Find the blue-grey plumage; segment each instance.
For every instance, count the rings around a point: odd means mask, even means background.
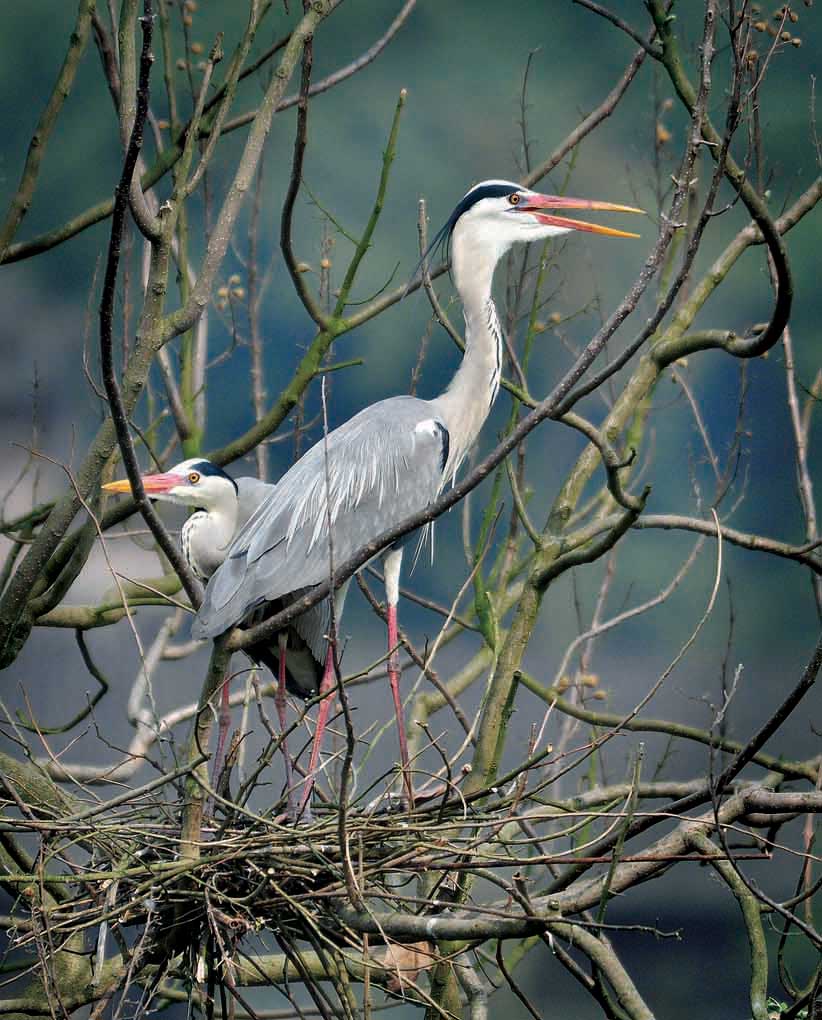
[[[334,561],[340,563],[374,537],[376,520],[382,531],[426,506],[440,493],[445,480],[450,435],[434,402],[401,395],[370,406],[328,434],[326,474],[326,444],[320,440],[283,477],[236,536],[224,562],[209,585],[193,627],[196,637],[215,636],[246,616],[260,604],[318,584],[328,578],[330,569],[328,520],[330,516]]]

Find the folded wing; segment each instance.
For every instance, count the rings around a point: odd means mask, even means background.
[[[340,564],[377,535],[427,507],[442,488],[449,446],[448,430],[427,401],[409,397],[395,397],[370,406],[314,445],[278,482],[234,538],[225,561],[208,582],[203,604],[192,627],[195,637],[212,637],[239,623],[259,605],[328,580],[332,550],[334,563]]]

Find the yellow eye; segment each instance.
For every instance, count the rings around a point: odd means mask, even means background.
[[[515,205],[519,204],[521,197],[518,193],[513,193],[508,196],[509,205]]]
[[[188,475],[188,480],[190,484],[195,485],[200,481],[201,475],[195,471],[191,471]]]

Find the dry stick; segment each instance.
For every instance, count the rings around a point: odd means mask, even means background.
[[[747,887],[730,861],[717,859],[711,861],[711,865],[722,878],[738,902],[743,918],[749,946],[750,968],[750,1003],[753,1020],[768,1020],[769,1014],[767,1007],[768,956],[760,909],[755,897]],[[708,856],[716,853],[716,846],[706,834],[693,828],[688,834],[688,842],[696,849]]]
[[[136,674],[128,697],[126,713],[127,718],[139,735],[142,726],[159,732],[160,720],[154,695],[153,680],[154,673],[162,660],[167,646],[181,625],[186,614],[179,608],[166,617],[157,632],[154,639],[145,654],[143,662]],[[150,707],[144,707],[147,700]]]
[[[604,974],[614,991],[620,1004],[632,1020],[654,1020],[654,1015],[644,1001],[630,977],[611,948],[594,934],[585,930],[578,925],[567,922],[548,922],[547,932],[561,938],[580,949],[590,960],[593,965]]]
[[[574,129],[548,159],[525,175],[521,183],[527,187],[532,187],[560,163],[564,156],[573,149],[604,120],[610,116],[634,79],[646,56],[646,44],[635,53],[619,81],[599,106]],[[650,39],[654,38],[655,32],[651,32]]]
[[[536,696],[555,706],[556,711],[566,714],[597,727],[604,728],[620,725],[625,729],[636,732],[654,732],[692,741],[733,753],[740,752],[745,745],[730,739],[717,740],[716,735],[707,730],[666,720],[641,717],[625,722],[623,714],[609,712],[598,712],[575,704],[562,697],[557,689],[544,686],[523,670],[520,674],[520,681]],[[758,751],[751,760],[767,769],[793,778],[813,781],[818,771],[813,767],[802,763],[790,761]],[[704,788],[700,785],[699,792]]]
[[[698,539],[690,552],[670,582],[666,585],[654,596],[603,621],[597,612],[589,628],[575,637],[566,648],[561,661],[555,672],[555,686],[560,680],[566,673],[572,656],[579,645],[587,642],[637,616],[645,613],[666,601],[682,581],[694,563],[704,540]],[[713,528],[712,535],[717,533]]]
[[[119,65],[120,77],[118,119],[118,127],[123,151],[127,150],[138,116],[139,93],[142,86],[138,79],[138,67],[136,41],[136,27],[138,19],[139,0],[123,0],[118,35],[120,56]],[[140,160],[139,151],[128,183],[129,193],[129,204],[134,221],[143,237],[150,242],[159,241],[162,233],[161,222],[151,209],[141,186],[139,176]],[[147,107],[142,119],[148,116]],[[141,135],[144,125],[140,125]]]
[[[506,965],[503,954],[503,944],[501,939],[497,941],[496,960],[499,970],[509,987],[523,1004],[532,1017],[536,1020],[542,1020],[540,1014],[536,1012],[530,1001],[513,977]]]
[[[505,463],[506,471],[516,514],[523,527],[537,551],[543,547],[543,539],[532,523],[526,509],[525,502],[520,491],[519,487],[510,458],[506,458]]]
[[[219,106],[215,120],[196,168],[181,192],[187,199],[197,188],[213,156],[220,133],[220,128],[234,95],[239,67],[239,59],[230,73],[224,101]],[[215,65],[223,59],[222,33],[219,33],[210,51],[203,74],[192,119],[186,136],[183,157],[187,171],[191,160],[185,158],[189,151],[193,151],[198,135],[204,107]]]
[[[812,479],[809,471],[807,458],[809,431],[803,425],[797,396],[793,344],[790,328],[786,325],[782,338],[784,353],[787,399],[793,433],[797,478],[797,484],[805,522],[806,537],[811,543],[818,539],[816,511]],[[822,578],[817,574],[811,578],[817,607],[817,613],[822,617]]]
[[[37,762],[52,778],[64,780],[69,777],[85,784],[97,784],[121,782],[132,778],[142,764],[151,746],[164,735],[170,733],[174,727],[193,718],[198,713],[200,706],[198,702],[190,702],[168,712],[159,719],[155,729],[138,731],[125,753],[125,758],[119,762],[105,765],[42,761]],[[243,703],[245,692],[241,691],[230,696],[229,703],[232,707]],[[276,681],[261,687],[261,695],[272,696],[276,690]]]
[[[749,338],[727,337],[722,343],[712,339],[696,341],[679,353],[678,357],[700,350],[719,347],[738,357],[750,358],[764,354],[778,341],[789,320],[793,297],[793,286],[786,250],[780,234],[776,228],[765,203],[728,153],[726,140],[721,139],[706,115],[703,119],[703,134],[712,157],[719,160],[725,175],[738,192],[752,218],[762,233],[773,261],[776,295],[770,319],[766,328],[756,336]],[[662,63],[684,106],[692,115],[698,105],[698,98],[684,70],[676,38],[673,33],[673,19],[669,19],[660,0],[648,0],[648,5],[663,44]],[[706,9],[706,19],[711,15],[716,19],[715,3],[709,2]]]
[[[648,55],[658,59],[660,55],[660,50],[654,47],[621,18],[592,0],[572,0],[575,4],[585,7],[609,21],[641,46]]]
[[[163,347],[158,353],[157,359],[165,388],[167,404],[172,417],[179,440],[184,442],[191,437],[192,432],[190,424],[187,419],[179,388],[174,373],[169,348]]]
[[[85,510],[93,524],[99,538],[108,569],[114,579],[120,599],[121,608],[115,608],[112,616],[119,618],[126,617],[135,642],[141,663],[141,667],[138,675],[146,674],[146,685],[148,689],[153,709],[154,703],[148,678],[149,662],[133,620],[131,608],[135,601],[144,600],[129,600],[121,582],[121,575],[114,569],[99,521],[89,505],[81,496],[75,479],[70,470],[63,466]],[[85,664],[89,671],[101,685],[103,689],[97,693],[89,703],[87,709],[77,715],[66,725],[66,729],[70,729],[90,712],[108,688],[108,683],[91,660],[83,635],[83,625],[75,626],[75,635]],[[59,617],[60,609],[56,609],[50,614],[52,618]],[[43,620],[47,617],[40,617],[37,621],[38,625],[43,625]],[[82,609],[86,607],[63,607],[63,609]],[[85,622],[81,617],[76,623],[81,624]],[[67,625],[67,620],[60,624]],[[156,720],[156,709],[153,716]]]
[[[717,780],[712,789],[711,783],[706,779],[696,791],[676,800],[667,806],[668,813],[679,815],[706,802],[714,794],[718,797],[739,773],[758,753],[770,737],[776,732],[795,709],[814,684],[822,663],[822,635],[808,664],[797,684],[763,726],[738,752]],[[653,823],[648,820],[640,819],[631,825],[624,838],[630,838],[644,831]],[[554,883],[555,888],[563,887],[573,882],[578,876],[578,871],[572,868],[564,875],[559,883]],[[598,849],[603,852],[609,848],[611,841],[606,839]]]
[[[81,0],[76,21],[69,39],[69,45],[59,75],[46,105],[39,118],[32,136],[20,181],[10,203],[5,219],[0,227],[0,264],[4,260],[13,239],[31,204],[36,187],[41,164],[52,132],[55,126],[64,102],[71,90],[79,64],[87,43],[95,0]]]
[[[710,596],[705,611],[692,632],[670,663],[647,692],[627,715],[615,726],[602,735],[593,740],[590,745],[579,758],[563,768],[550,778],[554,782],[577,767],[581,761],[587,758],[620,732],[625,724],[630,723],[648,703],[683,659],[701,631],[712,613],[719,590],[722,572],[723,555],[721,536],[717,530],[717,550],[715,576]],[[607,835],[602,837],[602,841],[607,840]],[[625,839],[627,835],[627,828],[626,835],[617,838]],[[548,711],[554,706],[552,701]],[[715,520],[717,515],[713,510]]]
[[[635,451],[631,451],[627,459],[621,459],[608,441],[604,432],[599,429],[575,412],[567,412],[558,420],[583,433],[599,452],[606,475],[607,487],[615,503],[629,511],[638,511],[643,508],[644,498],[635,496],[624,491],[618,473],[620,469],[628,467],[632,464]]]
[[[779,914],[803,933],[818,950],[822,952],[822,935],[810,924],[803,921],[783,904],[771,898],[757,885],[753,879],[745,875],[737,863],[738,855],[734,854],[729,846],[723,826],[719,823],[719,802],[717,798],[713,798],[715,827],[729,866],[739,883],[739,887],[745,889],[751,896],[757,902]],[[771,822],[778,824],[775,815]],[[793,851],[803,856],[800,851]],[[771,846],[777,845],[771,842]]]
[[[558,896],[541,896],[531,902],[532,912],[513,916],[506,911],[506,901],[470,910],[466,905],[459,914],[428,916],[418,916],[397,913],[359,914],[345,906],[334,907],[342,921],[358,932],[376,932],[380,924],[385,933],[400,938],[410,939],[427,937],[439,940],[506,938],[538,933],[554,923],[568,923],[559,919],[556,912],[577,913],[596,905],[600,898],[602,881],[601,876]],[[704,859],[703,854],[696,858],[687,850],[687,836],[693,827],[712,829],[716,824],[712,811],[695,819],[685,819],[674,833],[663,837],[644,854],[635,855],[643,859],[629,865],[618,865],[611,890],[619,892],[653,876],[676,860],[684,859]],[[741,792],[723,806],[720,823],[725,826],[745,812],[745,795]],[[500,863],[510,867],[511,860],[506,856]]]
[[[424,919],[423,918],[423,920],[424,920]]]
[[[245,31],[234,51],[224,84],[212,102],[218,104],[208,137],[193,175],[187,180],[196,148],[210,82],[215,64],[222,59],[222,35],[218,34],[209,54],[196,99],[194,112],[185,132],[182,156],[174,172],[174,187],[169,204],[175,220],[180,266],[180,298],[186,306],[199,281],[189,281],[187,246],[187,224],[184,212],[184,202],[196,189],[214,155],[221,126],[235,97],[239,73],[247,58],[266,5],[261,9],[258,0],[250,2]],[[197,330],[192,338],[191,330],[184,330],[181,352],[181,388],[188,426],[188,436],[180,436],[185,454],[200,453],[200,442],[205,414],[205,394],[204,387],[207,353],[207,302],[192,325]],[[211,228],[209,195],[206,189],[205,196],[207,225]],[[247,145],[234,178],[236,182],[248,150]],[[227,209],[230,187],[220,214]],[[212,249],[213,236],[208,238],[207,253]]]
[[[616,548],[609,554],[605,566],[605,570],[599,588],[595,605],[588,629],[589,633],[579,657],[579,668],[582,674],[590,672],[596,638],[603,624],[603,616],[616,571],[616,556],[617,552]],[[562,674],[558,669],[555,674],[558,681]],[[569,649],[566,655],[570,656],[573,649]]]
[[[759,551],[801,563],[818,574],[822,574],[822,560],[812,554],[822,546],[822,538],[800,546],[795,546],[755,534],[742,532],[720,523],[720,532],[724,541],[748,550]],[[647,514],[636,520],[632,526],[636,530],[680,530],[712,536],[716,534],[716,527],[712,522],[677,514]],[[593,535],[611,529],[618,519],[614,514],[600,519],[576,533],[581,541],[588,541]]]
[[[263,292],[267,279],[260,280],[259,265],[259,226],[262,203],[264,159],[263,153],[257,172],[248,229],[248,255],[247,264],[248,310],[250,341],[250,368],[252,405],[256,423],[260,421],[264,415],[268,396],[266,388],[260,314]],[[258,477],[266,483],[269,479],[269,446],[262,441],[255,447],[255,457]]]
[[[475,968],[465,960],[453,962],[454,971],[468,1002],[470,1020],[488,1020],[488,997],[489,993],[485,983],[477,974]],[[442,1007],[435,1003],[436,1007],[443,1016],[448,1015],[442,1012]]]
[[[713,448],[705,421],[702,415],[696,398],[683,372],[676,367],[671,367],[671,378],[681,389],[684,394],[702,442],[718,487],[722,484],[718,458]]]
[[[41,829],[47,832],[53,829],[64,829],[68,831],[101,814],[110,812],[115,808],[123,804],[129,804],[150,793],[169,785],[190,772],[206,760],[206,755],[200,755],[189,764],[170,771],[140,787],[127,790],[122,794],[104,801],[96,806],[74,813],[61,813],[59,819],[47,820],[31,820],[25,824],[16,824],[15,829]]]
[[[197,607],[201,599],[201,588],[147,497],[141,481],[141,475],[130,433],[128,419],[116,375],[113,354],[112,330],[113,310],[123,231],[133,173],[142,144],[144,124],[148,108],[149,80],[152,61],[151,46],[153,27],[152,0],[144,0],[144,12],[141,22],[143,37],[135,116],[120,180],[116,190],[111,232],[100,309],[101,372],[123,461],[136,504],[160,547],[179,576],[192,603]]]
[[[21,260],[51,249],[112,214],[113,202],[107,198],[56,229],[25,242],[10,246],[4,257],[0,258],[0,264]],[[382,37],[360,57],[311,87],[310,97],[321,93],[346,80],[375,59],[395,36],[416,4],[416,0],[407,0],[403,7]],[[187,128],[183,129],[176,142],[162,153],[142,179],[142,188],[147,190],[159,181],[174,165],[182,154],[182,142]],[[226,134],[252,122],[256,112],[251,111],[223,125],[222,134]],[[279,100],[275,113],[293,107],[299,101],[296,95]],[[240,75],[240,81],[261,66],[261,61],[256,61]],[[285,39],[265,53],[266,60],[287,43]],[[224,95],[224,86],[207,106],[207,110]],[[329,8],[323,3],[322,8],[327,12]]]
[[[300,270],[293,248],[292,238],[293,216],[301,182],[307,139],[308,105],[312,64],[312,46],[308,40],[303,52],[302,73],[297,112],[297,121],[291,172],[282,210],[280,230],[280,247],[295,290],[309,315],[321,330],[329,330],[329,319],[309,290],[305,276]]]
[[[94,527],[101,542],[101,546],[108,570],[114,581],[119,597],[119,603],[115,608],[122,608],[122,616],[126,617],[136,645],[141,662],[145,661],[143,645],[132,618],[131,610],[131,603],[127,596],[121,581],[121,577],[115,569],[108,552],[98,518],[87,501],[81,495],[75,478],[70,468],[65,465],[59,465],[64,471],[78,498]],[[54,459],[44,454],[40,454],[44,459],[53,464],[58,464]],[[78,636],[82,628],[76,627]],[[77,609],[82,607],[64,607]],[[67,620],[67,625],[72,626]]]
[[[723,791],[789,716],[815,682],[822,662],[822,637],[820,637],[818,644],[799,682],[777,710],[726,767],[717,780],[715,786],[716,796],[720,796]]]
[[[169,125],[172,130],[176,130],[179,124],[179,113],[174,74],[174,60],[172,50],[172,32],[169,20],[169,5],[161,4],[158,10],[163,63],[163,72]]]

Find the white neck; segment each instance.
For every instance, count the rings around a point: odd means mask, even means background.
[[[207,579],[222,564],[237,527],[238,501],[234,495],[230,500],[226,499],[225,504],[208,511],[197,511],[183,525],[181,537],[184,554],[193,570],[203,579]]]
[[[502,334],[491,292],[494,271],[498,262],[509,246],[496,244],[491,237],[484,236],[480,225],[458,221],[452,239],[452,270],[456,287],[463,304],[466,347],[461,365],[445,391],[434,401],[449,431],[450,443],[449,460],[444,474],[453,476],[482,428],[498,392],[502,359]]]

